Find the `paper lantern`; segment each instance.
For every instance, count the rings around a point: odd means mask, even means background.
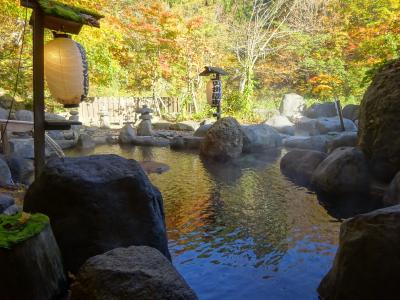
[[[45,77],[50,91],[53,97],[67,108],[76,107],[87,97],[89,85],[88,74],[88,67],[84,48],[78,43],[69,38],[67,35],[62,35],[47,43],[44,49],[44,67]]]
[[[212,106],[218,106],[222,98],[222,85],[221,80],[215,79],[211,79],[207,84],[206,90],[207,98],[208,103]]]

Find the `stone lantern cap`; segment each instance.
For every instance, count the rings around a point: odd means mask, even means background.
[[[154,112],[153,111],[153,110],[147,107],[147,105],[143,105],[142,108],[137,109],[136,112],[137,113],[141,113],[139,114],[144,115],[148,114],[147,115]]]

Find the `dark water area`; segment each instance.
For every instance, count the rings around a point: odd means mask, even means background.
[[[169,239],[169,245],[174,265],[196,292],[200,299],[292,299],[299,300],[319,299],[315,289],[330,267],[337,247],[340,222],[328,214],[326,210],[319,202],[315,194],[288,181],[281,173],[279,167],[281,152],[245,156],[234,163],[222,164],[202,160],[197,153],[175,152],[165,148],[134,147],[124,148],[117,146],[99,146],[92,154],[102,154],[111,153],[138,160],[152,160],[170,165],[170,170],[162,174],[149,174],[151,180],[163,194]],[[72,156],[80,154],[72,151],[66,154]]]

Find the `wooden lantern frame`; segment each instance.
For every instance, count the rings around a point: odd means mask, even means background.
[[[78,34],[84,25],[95,27],[99,27],[98,20],[105,17],[96,13],[80,8],[75,7],[51,0],[45,2],[54,5],[60,5],[63,9],[75,14],[81,13],[85,17],[81,23],[67,17],[55,14],[48,14],[42,5],[43,1],[37,0],[20,0],[20,5],[33,10],[30,21],[30,23],[33,27],[33,102],[34,124],[34,151],[35,179],[39,176],[43,169],[45,162],[45,130],[67,130],[71,128],[71,125],[81,125],[81,123],[76,121],[45,120],[44,83],[44,29],[46,28],[54,31],[72,34]],[[85,21],[89,18],[89,22]]]

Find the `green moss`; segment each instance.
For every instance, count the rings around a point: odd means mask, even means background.
[[[79,7],[71,6],[65,4],[57,1],[51,0],[37,0],[40,6],[46,15],[50,15],[58,17],[67,20],[73,21],[79,23],[86,24],[86,20],[80,15],[83,14],[93,16],[96,20],[105,17],[95,11]]]
[[[40,233],[47,224],[49,224],[49,219],[46,215],[40,214],[35,214],[31,215],[26,213],[20,213],[12,216],[0,215],[0,248],[4,248],[9,249],[13,246],[30,238]]]

